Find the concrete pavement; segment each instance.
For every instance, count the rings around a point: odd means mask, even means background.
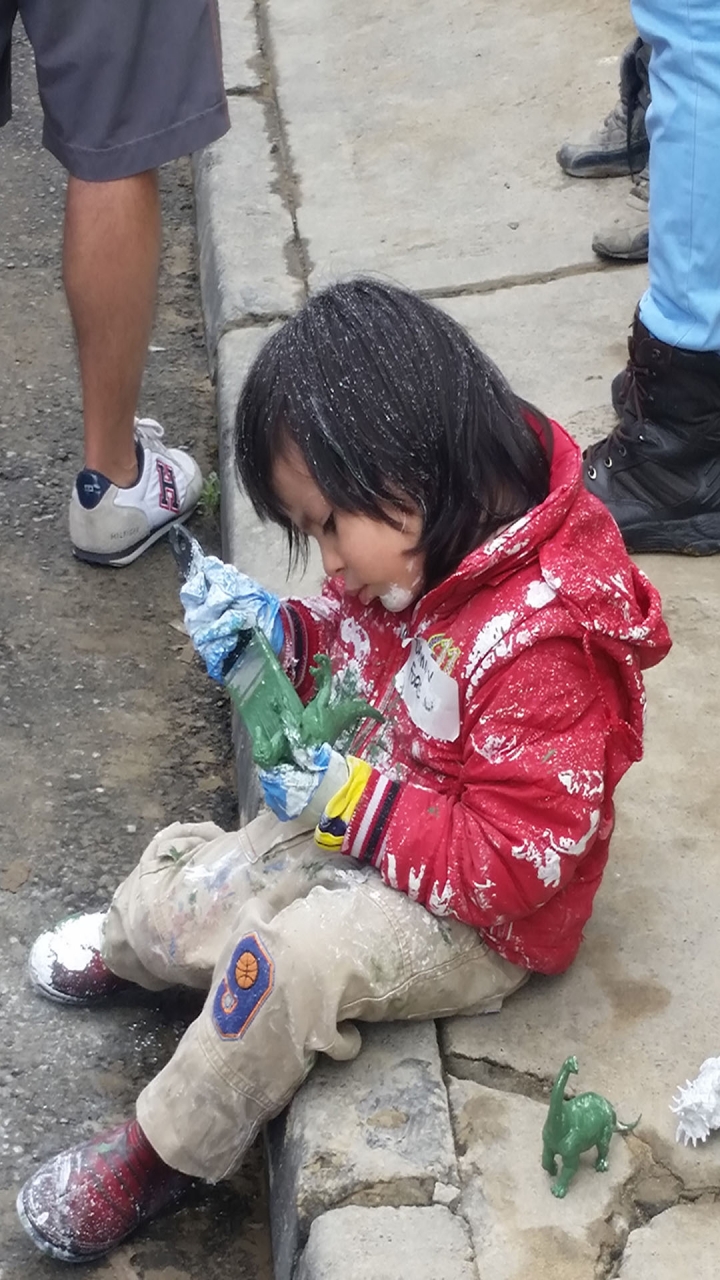
[[[498,1016],[451,1020],[436,1028],[372,1028],[356,1064],[322,1063],[270,1135],[276,1272],[280,1280],[317,1280],[329,1276],[401,1280],[423,1274],[487,1280],[586,1280],[615,1275],[635,1280],[715,1274],[720,1228],[707,1204],[720,1192],[720,1137],[695,1150],[677,1147],[669,1105],[674,1089],[720,1048],[713,1017],[720,993],[716,957],[716,764],[720,735],[718,562],[653,557],[641,565],[662,591],[676,647],[668,660],[648,675],[649,713],[646,759],[622,783],[611,861],[580,958],[561,979],[534,979]],[[465,325],[523,394],[570,427],[583,445],[611,427],[610,380],[625,361],[625,337],[646,275],[641,267],[602,267],[590,250],[592,232],[622,210],[627,181],[586,182],[564,178],[553,157],[562,138],[595,125],[617,97],[616,57],[631,33],[625,0],[509,0],[500,7],[471,0],[400,0],[394,5],[320,0],[221,0],[233,130],[195,164],[207,339],[219,396],[226,554],[269,585],[288,592],[282,540],[258,526],[232,479],[231,438],[233,408],[246,366],[272,327],[316,288],[342,274],[373,271],[424,291]],[[616,1103],[622,1118],[644,1117],[633,1138],[614,1140],[608,1176],[583,1167],[564,1202],[554,1201],[538,1161],[548,1084],[569,1052],[580,1059],[579,1089],[597,1089]],[[240,749],[241,804],[253,805],[251,777]],[[313,589],[313,570],[300,589]]]

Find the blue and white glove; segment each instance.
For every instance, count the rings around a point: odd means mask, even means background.
[[[222,683],[224,663],[236,645],[239,632],[254,627],[263,631],[275,653],[279,655],[283,647],[284,637],[279,598],[266,590],[250,577],[216,557],[204,555],[198,543],[193,539],[193,553],[188,576],[180,591],[180,599],[185,611],[185,626],[196,650],[202,658],[211,677]]]
[[[300,817],[307,820],[309,826],[314,826],[320,821],[326,806],[335,794],[347,783],[350,773],[350,767],[346,758],[325,743],[319,746],[295,748],[295,764],[280,764],[269,770],[260,770],[259,775],[266,802],[280,820],[285,821]]]

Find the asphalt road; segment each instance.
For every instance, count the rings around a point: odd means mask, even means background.
[[[130,1114],[137,1091],[168,1057],[196,1007],[188,996],[140,997],[97,1012],[66,1010],[40,1000],[27,986],[26,951],[37,933],[70,912],[103,906],[157,827],[180,817],[233,825],[235,806],[228,712],[223,695],[200,670],[181,625],[176,576],[169,550],[162,542],[126,570],[103,570],[80,564],[69,553],[65,513],[74,475],[81,464],[81,413],[72,338],[60,281],[60,242],[64,193],[64,172],[40,146],[41,120],[29,50],[18,41],[14,70],[15,117],[0,139],[0,699],[0,1280],[31,1280],[58,1275],[62,1267],[37,1253],[18,1225],[14,1205],[18,1186],[49,1155]],[[191,447],[206,474],[216,465],[214,399],[206,369],[195,255],[190,165],[181,161],[162,172],[165,243],[158,313],[141,408],[164,423],[173,442]],[[256,1148],[243,1174],[225,1186],[196,1193],[188,1206],[159,1220],[104,1263],[83,1268],[83,1275],[126,1280],[268,1280],[271,1274],[262,1155]],[[207,547],[219,549],[218,522],[208,515],[193,525]]]

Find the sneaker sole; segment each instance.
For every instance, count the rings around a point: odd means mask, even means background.
[[[197,504],[175,518],[160,526],[133,546],[118,553],[98,553],[79,548],[73,544],[72,548],[74,556],[81,561],[105,567],[125,567],[133,562],[156,542],[166,535],[174,526],[183,524],[192,514]]]
[[[622,252],[614,252],[593,242],[592,247],[593,252],[599,257],[604,260],[638,263],[643,263],[648,261],[648,251],[647,247],[641,250]]]
[[[562,149],[556,153],[556,161],[563,172],[569,177],[581,179],[592,179],[620,177],[629,177],[640,171],[647,162],[647,149],[632,150],[629,162],[627,151],[604,153],[587,153],[586,158],[563,163]]]
[[[634,553],[669,553],[702,556],[720,553],[720,513],[697,517],[654,525],[622,526],[621,531],[628,550]]]
[[[599,163],[590,162],[588,166],[578,168],[566,167],[558,161],[561,169],[569,177],[581,179],[592,179],[630,177],[632,172],[625,159],[616,162],[610,161]]]
[[[28,962],[28,975],[31,987],[44,998],[56,1004],[86,1008],[102,1005],[125,994],[126,987],[118,987],[105,993],[91,994],[83,996],[77,996],[61,992],[44,982]],[[127,990],[132,990],[133,984],[128,981]],[[138,986],[137,990],[142,990]]]
[[[54,1259],[68,1263],[84,1263],[96,1261],[105,1256],[111,1250],[107,1248],[99,1252],[76,1254],[51,1243],[35,1226],[28,1217],[23,1200],[24,1187],[19,1191],[16,1201],[16,1209],[21,1225],[38,1250]]]
[[[61,993],[45,984],[34,974],[32,970],[28,969],[29,977],[32,988],[51,1002],[67,1006],[86,1007],[90,1005],[107,1001],[110,996],[84,997],[79,997]]]

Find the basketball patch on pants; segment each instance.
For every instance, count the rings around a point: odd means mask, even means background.
[[[237,1039],[241,1037],[273,989],[274,983],[274,964],[256,934],[250,934],[240,940],[234,950],[225,975],[216,992],[213,1004],[213,1021],[220,1037],[228,1039]]]

